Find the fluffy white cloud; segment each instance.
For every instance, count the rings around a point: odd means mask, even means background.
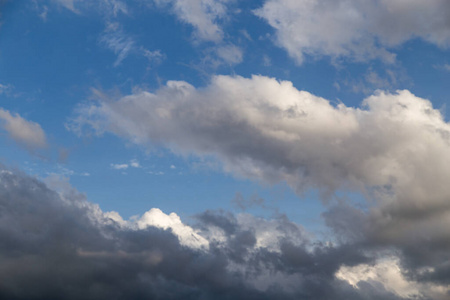
[[[190,227],[182,223],[182,222],[179,216],[173,212],[168,215],[164,213],[159,209],[153,208],[148,211],[138,219],[136,220],[136,224],[139,229],[144,229],[152,226],[164,229],[171,229],[174,234],[179,238],[181,244],[194,248],[203,248],[207,249],[209,246],[209,242]]]
[[[370,281],[382,284],[385,289],[405,298],[420,299],[424,290],[426,294],[437,300],[443,300],[447,298],[446,293],[446,288],[431,284],[423,283],[419,283],[413,280],[410,280],[403,275],[399,260],[394,257],[381,259],[374,264],[362,264],[355,266],[344,266],[340,268],[336,274],[336,277],[346,281],[358,289],[359,289],[358,283]]]
[[[137,144],[161,144],[179,153],[195,153],[199,155],[214,155],[222,161],[226,170],[242,176],[273,182],[285,180],[296,190],[301,191],[303,186],[314,186],[332,190],[350,184],[391,188],[408,194],[408,199],[416,199],[420,189],[448,193],[440,181],[446,179],[450,169],[441,161],[450,159],[447,140],[450,128],[444,121],[439,111],[434,109],[429,101],[417,97],[407,91],[400,91],[395,94],[378,93],[364,100],[363,105],[364,109],[348,107],[341,103],[335,107],[328,101],[304,91],[299,91],[289,82],[258,76],[250,78],[223,76],[213,77],[210,85],[199,90],[185,82],[170,81],[155,93],[141,92],[124,97],[117,101],[101,101],[95,105],[90,104],[80,108],[77,118],[71,124],[72,130],[78,130],[87,123],[99,133],[109,131],[128,139]],[[441,175],[430,181],[432,173]]]
[[[0,127],[4,129],[13,140],[19,144],[25,146],[29,150],[34,150],[43,148],[47,147],[46,137],[45,133],[39,124],[25,119],[18,114],[12,114],[7,110],[0,108]]]
[[[448,47],[450,43],[450,4],[445,0],[435,0],[427,1],[415,0],[411,1],[397,0],[365,1],[351,0],[267,0],[261,8],[255,11],[256,15],[266,20],[276,31],[276,41],[282,47],[300,64],[304,61],[305,55],[317,56],[346,57],[359,61],[380,58],[388,63],[394,61],[395,55],[388,50],[400,45],[406,41],[415,38],[421,38],[442,47]]]

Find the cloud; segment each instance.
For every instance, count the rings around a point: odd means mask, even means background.
[[[81,107],[70,125],[74,131],[92,128],[98,134],[110,132],[138,145],[149,146],[164,146],[181,155],[195,154],[200,157],[213,157],[221,162],[224,170],[237,176],[270,183],[286,182],[301,196],[307,189],[318,189],[324,202],[332,204],[324,215],[327,224],[335,231],[337,240],[356,242],[374,247],[394,247],[402,253],[402,263],[412,277],[419,281],[434,280],[448,281],[448,266],[442,264],[450,259],[450,235],[446,229],[450,223],[450,190],[446,181],[450,176],[450,126],[428,100],[420,98],[405,90],[394,93],[378,92],[362,101],[362,108],[347,107],[342,102],[334,106],[327,100],[297,89],[291,83],[261,76],[246,78],[235,76],[215,76],[208,86],[198,89],[183,81],[171,81],[154,93],[142,92],[126,96],[116,101],[100,99],[97,104],[90,103]],[[333,201],[333,194],[338,191],[360,194],[365,201],[362,208]],[[422,273],[425,268],[430,273]]]
[[[47,147],[46,137],[45,133],[39,124],[25,119],[18,114],[12,114],[7,110],[0,108],[0,127],[3,128],[14,141],[19,144],[31,151]]]
[[[136,168],[140,168],[142,167],[139,162],[139,161],[135,159],[131,159],[129,163],[115,164],[110,163],[110,167],[117,170],[124,170],[130,168],[128,167]]]
[[[128,14],[128,9],[127,5],[123,2],[118,0],[102,0],[98,1],[74,0],[52,0],[56,3],[75,13],[79,14],[84,11],[93,8],[104,14],[112,16],[116,16],[120,13],[124,14]],[[48,10],[45,7],[45,16]]]
[[[225,62],[229,64],[238,64],[242,62],[243,60],[243,50],[238,47],[234,45],[229,45],[225,46],[221,46],[216,49],[217,54],[219,58],[220,58]]]
[[[118,170],[123,170],[128,168],[130,166],[127,164],[110,164],[111,168]]]
[[[285,49],[299,65],[305,60],[305,55],[314,57],[329,56],[333,58],[348,58],[358,61],[364,61],[374,59],[380,59],[389,63],[395,61],[395,55],[391,50],[414,38],[419,38],[441,47],[450,47],[450,22],[448,22],[450,15],[449,2],[444,0],[421,1],[417,0],[412,1],[394,0],[370,1],[321,0],[317,1],[301,0],[297,1],[289,0],[267,0],[260,9],[255,10],[255,14],[263,19],[274,28],[276,41],[279,46]]]
[[[225,17],[227,12],[226,4],[231,0],[153,0],[156,4],[161,6],[166,5],[170,5],[172,11],[181,21],[191,25],[195,31],[195,35],[198,39],[207,41],[220,42],[223,38],[223,31],[217,22],[220,19]]]
[[[0,297],[7,299],[107,299],[115,298],[136,299],[313,299],[409,299],[401,296],[402,289],[386,289],[377,277],[361,277],[357,289],[348,282],[349,276],[339,280],[334,274],[339,271],[349,273],[352,267],[362,264],[368,264],[372,259],[364,254],[358,245],[334,245],[317,243],[310,240],[301,227],[284,218],[265,220],[246,215],[238,216],[216,212],[206,212],[198,216],[198,230],[183,224],[176,214],[167,215],[156,208],[135,219],[123,220],[117,212],[104,212],[66,182],[45,184],[18,171],[1,166],[0,171],[0,237],[2,241],[0,248],[0,279]],[[208,241],[210,247],[205,247],[183,242],[183,237],[197,237],[199,242]],[[412,281],[406,283],[415,288]],[[389,288],[396,285],[389,282]]]
[[[135,50],[135,41],[129,36],[125,34],[118,23],[110,23],[103,34],[100,38],[100,43],[108,48],[112,51],[117,55],[117,58],[113,65],[116,67],[129,55],[129,53]]]
[[[13,86],[9,84],[0,84],[0,95],[3,95],[4,94],[8,96],[11,92],[13,90]]]
[[[117,57],[114,63],[114,67],[119,66],[122,62],[125,59],[131,54],[135,54],[140,55],[147,58],[148,62],[153,65],[161,63],[165,59],[165,55],[159,50],[151,51],[141,46],[138,46],[138,44],[133,37],[125,32],[120,24],[116,22],[107,23],[106,28],[102,34],[99,40],[100,44],[112,51],[117,55]]]
[[[423,157],[448,157],[447,135],[450,129],[438,110],[434,109],[429,101],[417,97],[407,91],[400,91],[394,94],[379,92],[363,101],[364,109],[348,107],[341,103],[335,106],[327,100],[296,89],[291,83],[261,76],[246,78],[235,76],[215,76],[207,87],[198,89],[183,81],[171,81],[154,93],[140,92],[123,97],[117,101],[101,100],[96,104],[89,103],[80,107],[78,113],[68,126],[78,133],[86,124],[99,134],[109,131],[140,145],[156,144],[166,146],[178,153],[194,153],[200,156],[212,155],[222,161],[225,170],[241,176],[269,182],[287,181],[297,192],[312,186],[332,191],[349,184],[356,188],[362,186],[400,188],[407,190],[411,184],[417,188],[430,183],[426,178],[432,171],[444,178],[450,170],[438,161],[423,161]],[[417,172],[417,177],[405,176],[412,171]],[[439,184],[435,182],[436,187],[440,191]]]
[[[445,299],[445,290],[440,287],[407,280],[402,272],[400,262],[395,258],[384,258],[371,265],[363,264],[356,266],[349,267],[347,266],[342,267],[336,274],[337,277],[348,282],[359,289],[359,282],[375,281],[380,283],[385,289],[393,292],[404,298],[420,299],[422,295],[422,291],[427,290],[426,294],[430,296],[433,299]]]
[[[141,168],[141,166],[138,160],[134,159],[133,158],[130,162],[130,166],[136,168]]]

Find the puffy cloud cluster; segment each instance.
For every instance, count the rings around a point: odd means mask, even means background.
[[[396,56],[388,50],[407,41],[416,38],[420,38],[442,47],[448,47],[450,43],[450,4],[445,0],[435,0],[427,1],[415,0],[411,1],[397,0],[365,1],[350,0],[267,0],[261,8],[256,10],[256,14],[268,22],[276,30],[276,41],[282,47],[300,64],[304,61],[305,55],[317,56],[346,57],[359,61],[380,58],[387,62],[393,62]]]
[[[0,275],[0,298],[6,299],[335,299],[416,299],[404,294],[402,289],[375,276],[363,276],[356,282],[353,277],[361,271],[355,266],[373,262],[369,252],[357,244],[324,244],[310,239],[301,227],[284,218],[265,220],[249,216],[234,216],[230,214],[209,211],[197,216],[198,228],[194,229],[182,223],[175,214],[166,215],[156,208],[151,210],[138,219],[124,220],[115,212],[105,213],[66,183],[47,185],[34,178],[1,166],[0,175]],[[210,247],[187,244],[182,240],[189,234],[207,241]],[[418,285],[391,270],[401,282],[414,288]],[[414,296],[428,297],[418,289]]]
[[[449,282],[448,267],[442,263],[450,260],[450,236],[447,229],[450,223],[450,192],[447,181],[450,176],[450,126],[428,100],[422,99],[405,90],[392,94],[379,92],[364,100],[361,108],[346,107],[343,103],[333,105],[327,100],[296,89],[291,83],[260,76],[250,78],[223,76],[216,76],[208,86],[197,89],[185,82],[171,81],[154,93],[142,92],[114,100],[100,100],[82,107],[70,125],[72,129],[80,133],[86,124],[99,134],[108,131],[140,145],[163,145],[176,153],[215,157],[223,163],[224,170],[240,176],[272,183],[284,181],[300,194],[307,188],[318,188],[326,201],[335,191],[350,189],[362,194],[367,201],[365,210],[348,204],[334,203],[324,216],[327,223],[335,232],[337,239],[372,247],[394,247],[403,253],[402,263],[415,280]]]
[[[22,145],[29,150],[34,150],[44,148],[47,146],[47,142],[45,133],[39,124],[25,119],[18,114],[12,114],[7,110],[0,108],[0,127],[4,129],[13,140],[20,145]]]

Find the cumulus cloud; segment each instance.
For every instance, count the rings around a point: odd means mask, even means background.
[[[0,127],[8,133],[9,137],[13,139],[17,143],[24,146],[29,150],[34,150],[41,149],[47,147],[46,137],[45,133],[39,124],[32,121],[29,121],[23,118],[18,114],[12,114],[7,110],[0,108]]]
[[[367,1],[325,0],[313,1],[307,0],[268,0],[254,13],[266,21],[275,29],[276,41],[283,48],[300,64],[304,61],[306,55],[315,56],[330,56],[334,58],[347,57],[358,61],[362,61],[379,58],[389,63],[395,61],[395,56],[390,50],[413,38],[420,38],[441,47],[450,47],[450,6],[448,1],[442,0],[423,1],[419,0],[410,1],[396,0]]]
[[[2,241],[0,248],[0,297],[6,299],[109,299],[113,298],[136,299],[334,299],[414,299],[402,296],[402,289],[386,288],[376,276],[362,276],[356,289],[349,273],[358,273],[350,268],[373,261],[358,245],[337,245],[318,243],[312,240],[301,227],[284,218],[265,220],[246,215],[240,216],[218,212],[206,212],[197,216],[198,230],[184,224],[176,214],[167,215],[157,209],[152,209],[141,217],[124,221],[117,212],[104,212],[66,182],[59,184],[55,181],[45,184],[34,178],[1,166],[0,171],[0,237]],[[201,244],[184,243],[193,237],[198,238]],[[413,281],[405,283],[415,288]]]
[[[403,263],[417,280],[448,280],[448,266],[441,263],[450,260],[450,236],[447,230],[450,220],[450,190],[446,181],[450,176],[450,126],[428,100],[420,98],[405,90],[392,93],[379,92],[363,100],[361,108],[348,107],[341,103],[334,106],[327,100],[297,89],[291,83],[261,76],[246,78],[235,76],[216,76],[207,87],[197,89],[186,82],[171,81],[154,93],[142,92],[126,96],[116,101],[103,98],[96,104],[91,103],[81,107],[70,125],[74,131],[81,132],[84,124],[98,133],[111,132],[139,145],[162,145],[181,155],[192,154],[215,158],[221,162],[225,171],[239,176],[271,183],[286,182],[300,194],[310,188],[319,189],[324,200],[329,201],[334,192],[349,189],[360,194],[367,200],[364,208],[335,204],[324,216],[327,223],[335,232],[338,239],[381,247],[394,246],[403,253]]]

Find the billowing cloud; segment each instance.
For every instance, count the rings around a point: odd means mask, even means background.
[[[12,114],[7,110],[0,108],[0,127],[7,132],[10,138],[20,145],[22,145],[29,150],[34,150],[41,149],[47,147],[46,137],[45,133],[39,124],[32,121],[29,121],[23,118],[18,114]]]
[[[405,193],[405,198],[414,199],[425,191],[433,191],[437,194],[450,193],[439,180],[445,180],[450,170],[441,160],[450,158],[448,147],[448,137],[450,127],[443,119],[439,111],[433,108],[430,102],[415,96],[407,91],[399,91],[393,95],[380,92],[363,100],[363,109],[348,107],[341,103],[335,106],[327,100],[296,89],[290,82],[259,76],[249,78],[226,76],[215,76],[207,87],[198,89],[183,81],[171,81],[154,93],[142,92],[124,97],[116,101],[100,99],[97,104],[90,103],[79,108],[78,114],[68,126],[78,133],[87,124],[99,134],[109,131],[140,145],[158,144],[168,147],[178,153],[194,153],[198,155],[212,155],[223,162],[225,170],[238,175],[269,182],[287,181],[299,193],[304,187],[317,187],[331,191],[341,187],[384,187],[390,191]],[[442,203],[438,198],[429,203]],[[429,157],[440,158],[425,160]]]
[[[448,266],[441,264],[450,260],[450,235],[446,229],[450,223],[450,190],[446,181],[450,176],[450,125],[445,122],[439,110],[434,109],[428,100],[420,98],[405,90],[393,94],[380,92],[365,99],[361,108],[348,107],[341,103],[334,106],[327,100],[296,89],[291,83],[260,76],[249,78],[225,76],[216,76],[208,86],[198,89],[185,82],[171,81],[154,93],[142,92],[124,97],[118,100],[104,100],[82,107],[71,124],[72,129],[79,132],[87,124],[99,134],[108,131],[139,145],[162,145],[181,155],[192,153],[199,156],[212,156],[222,162],[224,170],[239,176],[271,183],[286,182],[300,194],[308,188],[318,188],[326,201],[337,190],[351,190],[361,194],[366,200],[364,209],[342,204],[332,206],[324,216],[327,223],[336,233],[336,238],[377,247],[395,246],[402,252],[409,274],[418,280],[448,280]]]
[[[450,47],[450,6],[448,1],[444,0],[423,1],[419,0],[408,1],[400,0],[364,1],[352,0],[321,0],[317,1],[305,0],[267,0],[261,8],[256,10],[256,14],[265,20],[275,29],[276,41],[283,48],[300,64],[304,61],[306,55],[315,56],[331,56],[332,58],[347,57],[357,61],[361,61],[379,58],[387,62],[393,62],[396,56],[389,50],[415,38],[420,38],[441,47]]]
[[[2,241],[0,248],[0,297],[6,299],[215,299],[384,299],[412,299],[393,283],[386,283],[383,279],[401,276],[387,266],[387,276],[361,276],[356,284],[351,274],[356,274],[373,260],[357,245],[343,244],[339,245],[325,244],[312,240],[300,226],[291,222],[284,217],[271,220],[260,219],[248,215],[238,216],[217,212],[206,212],[198,216],[198,230],[186,225],[175,214],[167,215],[155,208],[137,219],[124,220],[116,212],[104,212],[65,182],[59,185],[55,181],[47,185],[22,173],[0,166],[0,237]],[[182,242],[189,235],[209,242],[209,247]],[[427,296],[411,281],[401,278],[401,282],[411,287],[416,295]],[[353,269],[360,264],[361,269]]]

